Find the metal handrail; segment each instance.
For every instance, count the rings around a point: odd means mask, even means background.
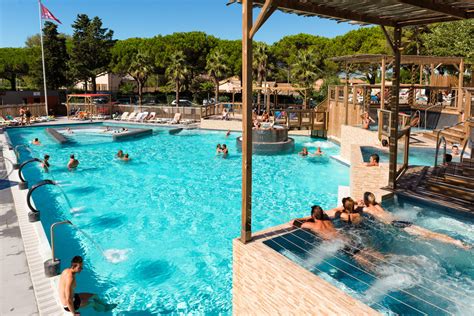
[[[442,137],[438,140],[437,141],[435,157],[434,167],[438,166],[437,165],[438,155],[439,151],[439,147],[441,143],[442,140],[444,145],[443,148],[443,164],[445,164],[446,160],[446,150],[447,144],[446,140],[444,136],[440,136]]]
[[[455,127],[461,125],[465,123],[469,123],[474,122],[474,119],[467,119],[467,120],[460,122],[457,123],[451,126],[445,127],[437,131],[436,137],[436,141],[437,145],[436,146],[435,161],[434,165],[436,168],[437,164],[437,159],[439,151],[440,139],[440,133],[444,131]],[[446,143],[446,141],[443,135],[443,139],[445,140]],[[446,154],[446,151],[443,153]],[[444,157],[443,160],[445,159]],[[444,160],[443,163],[445,162]]]
[[[469,142],[470,138],[466,138],[464,141],[464,143],[463,147],[461,151],[460,158],[460,162],[464,161],[463,160],[464,154],[466,147]],[[472,147],[471,149],[471,154],[472,152]]]

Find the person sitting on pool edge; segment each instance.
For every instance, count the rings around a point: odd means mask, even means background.
[[[303,157],[308,156],[309,153],[307,147],[303,147],[302,149],[303,150],[299,152],[298,155],[303,156]]]
[[[402,229],[409,234],[419,236],[423,238],[436,240],[441,242],[455,245],[464,249],[470,249],[472,246],[467,245],[461,241],[440,233],[434,232],[416,225],[408,221],[397,220],[391,213],[384,210],[382,206],[377,202],[374,194],[370,192],[365,192],[362,200],[358,202],[358,206],[363,206],[363,213],[367,213],[379,221],[386,224]]]
[[[49,165],[49,160],[50,156],[47,154],[43,156],[45,157],[44,158],[41,165],[44,171],[44,172],[48,172],[49,171],[50,163]]]
[[[116,155],[117,158],[122,159],[124,155],[123,151],[122,150],[118,150],[117,154]]]
[[[74,154],[70,155],[70,159],[67,165],[67,167],[70,171],[76,169],[79,164],[79,162],[76,158],[75,160],[75,157]]]
[[[369,159],[369,162],[364,164],[366,165],[364,166],[370,167],[375,166],[379,166],[379,161],[380,159],[378,154],[372,154]]]
[[[35,138],[32,142],[33,145],[41,145],[41,143],[38,138]]]
[[[224,145],[223,143],[222,148],[223,158],[227,158],[228,154],[228,149],[225,143]]]
[[[89,293],[74,293],[77,284],[76,281],[76,274],[80,273],[83,269],[83,260],[81,256],[74,256],[71,261],[71,266],[63,271],[60,276],[59,283],[59,297],[65,311],[70,313],[73,315],[81,315],[77,310],[90,305],[95,311],[102,312],[109,311],[116,307],[116,304],[107,304],[101,301],[99,297],[95,294]]]

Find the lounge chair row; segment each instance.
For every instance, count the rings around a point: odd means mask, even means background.
[[[124,112],[123,114],[118,116],[113,119],[117,121],[139,122],[148,123],[171,124],[188,124],[193,122],[193,120],[181,120],[181,113],[175,113],[174,117],[173,119],[161,118],[157,118],[156,112],[150,112],[152,113],[146,112]]]
[[[16,126],[21,125],[21,119],[22,118],[18,117],[15,118],[10,115],[6,115],[5,117],[1,116],[0,117],[0,126]],[[34,116],[30,118],[30,123],[34,123],[47,122],[57,120],[52,116],[44,116],[34,117]],[[25,123],[25,120],[22,122]]]

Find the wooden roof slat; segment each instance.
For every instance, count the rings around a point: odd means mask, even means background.
[[[438,63],[447,64],[459,64],[463,59],[462,57],[442,56],[434,56],[412,55],[401,55],[401,63],[406,65],[409,64],[440,64]],[[390,62],[394,59],[392,55],[375,54],[361,54],[355,55],[342,56],[331,58],[332,61],[339,62],[344,62],[350,64],[362,64],[366,63],[373,64],[377,64],[381,63],[381,60],[384,59],[388,62]]]
[[[419,25],[440,22],[453,21],[463,19],[474,18],[474,0],[457,1],[443,0],[363,0],[359,1],[347,0],[274,0],[276,6],[280,11],[306,16],[314,16],[333,19],[339,22],[352,21],[351,23],[364,24],[372,24],[396,27],[394,26]],[[266,0],[254,0],[254,5],[262,7]],[[237,2],[242,2],[242,0],[229,0],[230,3]]]

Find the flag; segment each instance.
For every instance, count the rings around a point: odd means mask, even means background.
[[[40,3],[41,7],[41,18],[44,19],[49,20],[53,20],[59,23],[59,24],[63,24],[45,7],[42,3]]]

